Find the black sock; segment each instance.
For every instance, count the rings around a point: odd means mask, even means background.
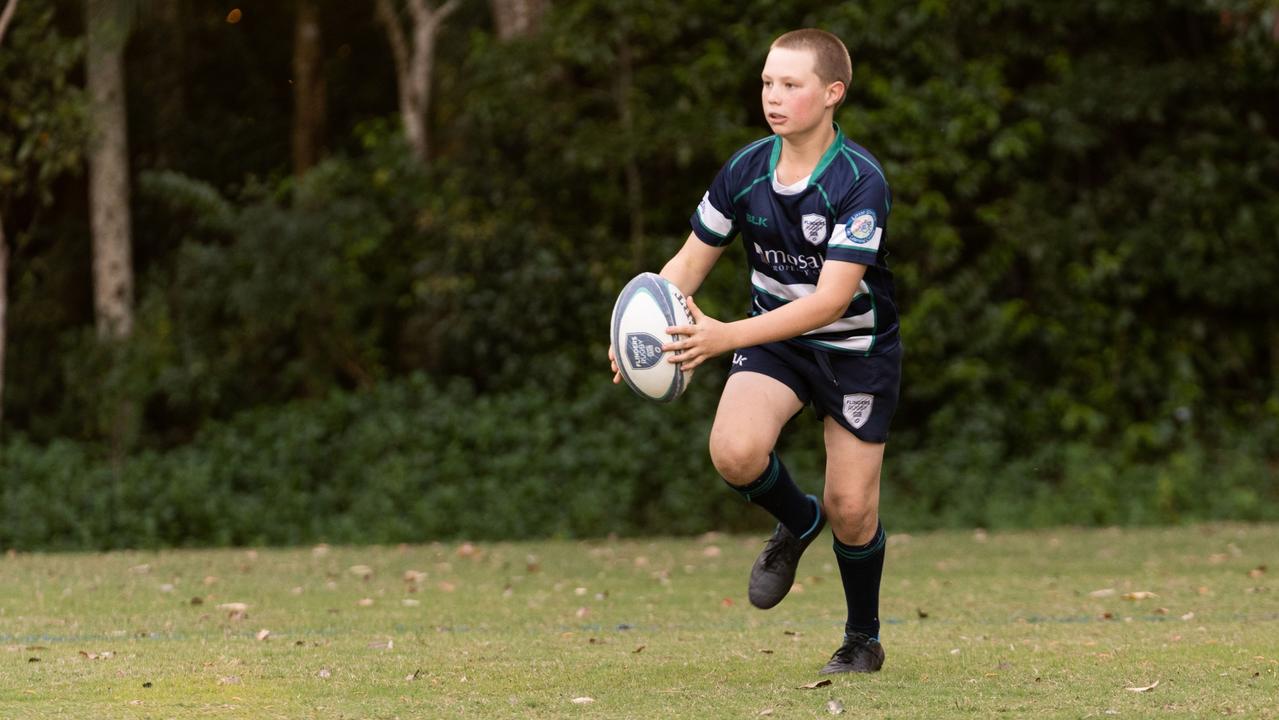
[[[846,634],[861,633],[878,639],[880,627],[878,615],[879,592],[885,553],[885,534],[881,523],[877,528],[875,536],[866,545],[850,546],[841,543],[838,538],[834,538],[834,548],[844,588],[848,611]]]
[[[803,538],[816,531],[820,512],[820,505],[815,497],[803,493],[794,482],[775,452],[769,454],[769,464],[761,476],[747,486],[728,485],[749,501],[767,510],[796,537]]]

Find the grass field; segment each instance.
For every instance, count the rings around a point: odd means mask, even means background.
[[[745,600],[745,576],[763,537],[434,545],[393,548],[317,548],[53,555],[9,553],[0,563],[0,718],[677,718],[827,717],[840,712],[851,717],[1279,717],[1279,526],[1227,526],[1170,529],[1045,531],[1024,533],[950,532],[891,536],[883,592],[885,670],[875,676],[837,676],[828,686],[806,689],[841,638],[844,602],[828,542],[813,546],[800,569],[799,587],[774,611],[755,611]]]

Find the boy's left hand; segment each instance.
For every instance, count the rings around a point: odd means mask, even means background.
[[[668,362],[681,363],[683,371],[690,371],[707,360],[733,349],[732,343],[726,324],[704,315],[697,306],[692,296],[686,296],[687,304],[695,324],[668,327],[665,331],[669,334],[682,336],[679,340],[662,345],[663,351],[676,351],[668,358]]]

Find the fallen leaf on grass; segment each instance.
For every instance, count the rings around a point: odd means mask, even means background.
[[[218,681],[217,685],[237,685],[242,683],[241,677],[232,675],[234,676],[227,676],[221,677]]]
[[[406,570],[403,575],[404,582],[415,585],[420,584],[428,578],[427,573],[416,570]]]
[[[1122,597],[1123,600],[1135,601],[1155,598],[1158,597],[1155,593],[1147,591],[1135,591],[1133,592],[1125,593]]]
[[[1260,577],[1266,573],[1268,569],[1266,565],[1261,565],[1253,569],[1248,572],[1248,576],[1255,579]]]
[[[457,586],[453,583],[448,581],[441,581],[437,586],[440,591],[448,593],[454,592]]]
[[[575,614],[577,618],[581,619],[587,617],[590,613],[590,609],[586,607],[580,607]]]
[[[584,696],[580,697],[576,697],[571,700],[572,703],[581,705],[584,704],[589,704],[594,702],[594,699],[588,696]]]
[[[1093,598],[1104,598],[1113,596],[1116,592],[1114,588],[1103,588],[1090,592],[1089,596]]]
[[[405,677],[405,681],[414,681],[420,676],[421,670],[416,668],[415,671]]]
[[[642,652],[646,647],[646,645],[641,645],[637,647],[631,652],[634,654],[638,654]]]
[[[917,615],[919,619],[926,619],[929,617],[929,613],[921,609],[917,608]]]
[[[374,599],[366,597],[361,599],[356,602],[357,606],[364,607],[371,607],[374,603]]]
[[[763,717],[772,716],[774,711],[771,707],[766,709],[762,710],[757,715]]]
[[[373,575],[373,570],[369,565],[358,564],[350,567],[349,572],[367,582]]]
[[[393,639],[389,639],[385,641],[377,641],[368,643],[367,647],[374,649],[379,649],[388,650],[393,649]]]
[[[827,686],[832,684],[831,679],[822,679],[798,687],[797,689],[815,689]]]
[[[727,597],[722,599],[721,606],[726,607],[731,607],[734,603],[732,599]]]
[[[769,649],[760,649],[757,651],[763,654],[773,654],[774,652],[773,650]]]
[[[1142,693],[1150,691],[1159,686],[1161,680],[1156,680],[1151,684],[1146,686],[1140,687],[1126,687],[1125,689],[1129,691]]]
[[[832,699],[827,702],[826,707],[827,711],[833,715],[843,714],[844,710],[844,705],[839,699]]]
[[[261,629],[255,636],[258,641],[264,641],[268,639],[271,635],[271,631],[267,629]]]
[[[403,606],[408,607],[416,607],[421,605],[420,601],[415,599],[410,598],[406,598],[401,601]]]
[[[326,668],[322,668],[317,672],[317,676],[322,679],[327,679],[331,677],[332,673],[330,669]]]
[[[111,658],[115,653],[111,651],[106,651],[99,653],[85,651],[81,650],[78,654],[83,657],[89,660],[104,659]]]
[[[703,551],[703,556],[709,558],[715,558],[719,557],[722,553],[721,549],[717,546],[712,545],[707,547]]]

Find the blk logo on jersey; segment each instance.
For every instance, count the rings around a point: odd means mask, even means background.
[[[849,221],[846,227],[846,234],[851,241],[857,244],[863,244],[867,243],[875,231],[877,223],[877,216],[873,210],[868,209],[857,212]]]
[[[646,333],[632,333],[627,335],[626,347],[630,357],[630,366],[636,369],[646,369],[655,366],[663,355],[662,344],[656,337]]]
[[[844,396],[843,409],[843,416],[855,430],[863,427],[869,419],[873,408],[874,396],[867,393],[857,393]]]
[[[805,239],[816,246],[826,240],[827,230],[827,221],[824,215],[817,214],[804,214],[801,219],[802,228]]]

